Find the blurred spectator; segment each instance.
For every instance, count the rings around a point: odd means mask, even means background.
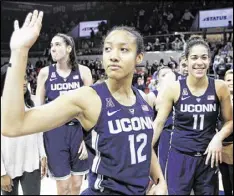
[[[153,44],[153,50],[156,51],[160,51],[160,43],[159,38],[156,38],[154,43]]]
[[[153,49],[153,44],[150,42],[148,42],[145,48],[145,51],[152,51]]]
[[[159,64],[157,60],[154,60],[154,63],[152,64],[151,71],[152,75],[158,70],[159,66]]]
[[[223,50],[228,52],[229,51],[233,51],[233,47],[231,42],[229,40],[226,45],[225,45]]]
[[[183,43],[177,36],[173,42],[172,41],[172,46],[173,50],[183,50]]]
[[[181,19],[185,26],[187,31],[189,31],[189,29],[192,23],[192,21],[194,18],[194,17],[188,9],[185,9],[185,11]]]
[[[218,53],[214,58],[213,65],[213,70],[215,79],[219,78],[218,77],[217,70],[218,65],[225,63],[224,62],[224,60],[222,56],[221,55],[221,48],[220,50],[219,48]]]
[[[138,89],[143,91],[144,92],[146,88],[146,86],[144,82],[144,80],[140,75],[137,79],[137,82],[134,86]]]
[[[168,11],[167,14],[167,18],[168,30],[171,31],[172,29],[171,28],[174,16],[173,16],[172,12]]]
[[[90,35],[91,45],[92,49],[94,46],[95,33],[92,27],[91,30]]]
[[[144,9],[140,9],[139,13],[138,17],[139,15],[139,28],[142,29],[144,28],[145,12],[145,10]]]
[[[167,51],[172,49],[172,45],[171,44],[170,39],[171,38],[167,37],[166,36],[165,41],[166,42],[160,43],[164,45],[164,50]]]
[[[159,66],[159,67],[164,66],[165,66],[164,61],[164,59],[160,59]]]
[[[228,21],[228,24],[227,29],[229,30],[233,30],[233,26],[231,21]],[[227,33],[229,34],[228,41],[231,42],[232,36],[232,32]]]
[[[150,28],[148,23],[146,23],[143,30],[143,34],[146,36],[148,36],[150,31]]]
[[[162,34],[169,34],[168,28],[168,24],[165,22],[163,22],[163,24],[161,28]]]

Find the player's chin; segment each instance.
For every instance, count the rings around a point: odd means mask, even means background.
[[[121,73],[114,72],[110,72],[108,73],[107,71],[107,74],[108,78],[116,80],[120,80],[126,77],[127,76]]]

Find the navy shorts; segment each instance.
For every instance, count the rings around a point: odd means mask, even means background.
[[[43,134],[44,138],[45,150],[47,155],[48,165],[49,172],[52,177],[59,180],[66,179],[71,175],[83,175],[88,173],[89,166],[88,165],[88,159],[84,160],[79,160],[79,156],[78,151],[80,146],[83,139],[83,135],[82,128],[80,124],[76,125],[64,125],[58,128],[52,130]]]
[[[216,167],[211,168],[210,162],[208,165],[205,165],[206,156],[202,155],[203,156],[196,156],[190,155],[180,152],[173,148],[170,148],[167,165],[166,174],[166,178],[168,187],[168,191],[169,195],[190,195],[192,188],[194,191],[195,195],[217,195],[219,186],[218,179],[218,168]]]
[[[170,129],[164,129],[161,135],[160,136],[158,147],[158,156],[159,162],[164,176],[165,178],[165,170],[168,157],[169,150],[170,146],[171,133],[172,133]]]
[[[102,192],[98,190],[95,190],[91,188],[88,188],[84,190],[80,195],[122,195],[119,193],[115,192],[108,189],[104,189],[104,191]]]

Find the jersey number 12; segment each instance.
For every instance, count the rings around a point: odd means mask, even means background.
[[[142,152],[147,143],[147,135],[145,133],[141,133],[137,135],[136,136],[132,134],[133,135],[129,135],[130,148],[131,160],[131,164],[134,164],[142,162],[146,160],[147,159],[146,155],[142,155]],[[141,142],[140,146],[139,147],[136,152],[135,145],[135,140],[137,143]]]

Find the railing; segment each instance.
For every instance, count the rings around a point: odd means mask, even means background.
[[[94,47],[92,48],[90,44],[91,44],[90,39],[81,39],[76,41],[76,49],[79,51],[83,52],[86,50],[90,50],[96,51],[100,50],[102,40],[103,39],[99,38],[94,40]],[[227,37],[229,37],[228,33],[233,33],[233,29],[224,31],[223,29],[217,30],[217,29],[214,31],[210,31],[206,33],[207,40],[212,43],[213,42],[222,41],[224,40],[224,36],[226,33]],[[180,33],[176,32],[178,33],[159,35],[145,36],[144,39],[145,45],[149,42],[154,43],[156,38],[159,38],[161,42],[161,40],[165,40],[166,37],[171,37],[170,41],[172,42],[176,36],[180,38]],[[43,52],[49,45],[49,41],[37,41],[34,45],[30,50],[30,52],[38,53],[43,53]],[[1,44],[1,54],[9,53],[10,49],[9,44],[4,42],[2,43]],[[199,31],[197,32],[182,32],[185,36],[185,38],[188,37],[193,34],[202,35],[204,35],[204,31]],[[84,48],[85,43],[87,43],[86,48]]]

